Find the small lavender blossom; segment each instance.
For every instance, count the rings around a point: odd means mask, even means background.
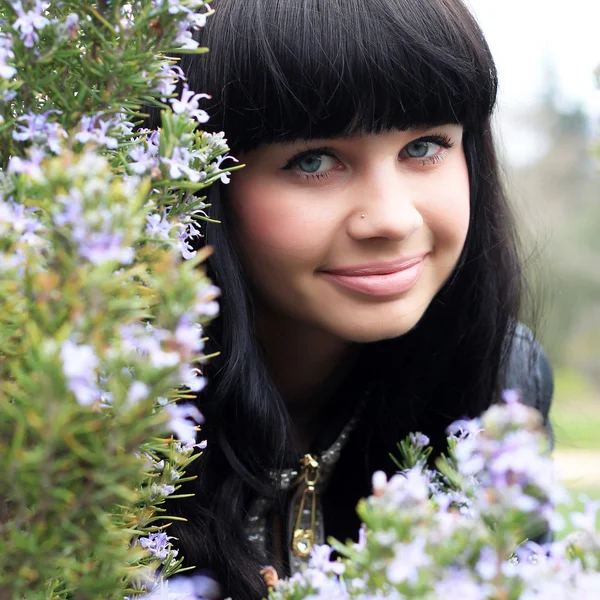
[[[182,443],[186,444],[190,442],[196,443],[197,424],[203,423],[204,419],[199,410],[193,404],[169,404],[165,409],[169,416],[168,429],[173,432]]]
[[[195,49],[199,47],[199,43],[194,39],[192,31],[190,29],[190,24],[184,20],[179,23],[177,27],[177,33],[175,38],[175,42],[176,46],[182,49]]]
[[[194,448],[198,448],[202,450],[206,449],[207,445],[207,441],[205,440],[195,444],[195,440],[189,440],[183,444],[180,440],[176,440],[172,443],[174,448],[178,454],[185,455],[187,456],[193,452]]]
[[[209,99],[212,97],[206,94],[194,92],[185,84],[180,98],[171,98],[169,101],[171,104],[173,112],[177,114],[185,114],[201,123],[206,123],[209,119],[208,114],[203,110],[199,108],[199,99]]]
[[[18,72],[14,66],[7,64],[7,61],[12,61],[15,57],[14,53],[12,50],[12,37],[0,31],[0,78],[5,79],[10,79]]]
[[[181,383],[191,391],[196,393],[202,391],[206,385],[206,379],[201,374],[200,370],[187,364],[181,364],[179,370],[179,376],[181,380]]]
[[[17,141],[30,141],[36,145],[43,147],[47,146],[53,153],[58,154],[61,152],[62,142],[67,136],[66,132],[59,123],[47,121],[50,114],[56,113],[60,114],[60,111],[54,110],[50,110],[40,114],[30,113],[23,115],[16,120],[20,123],[24,123],[18,125],[12,134],[13,139]]]
[[[322,545],[316,545],[312,551],[309,562],[309,568],[312,568],[320,570],[326,573],[333,573],[337,575],[342,575],[345,571],[345,565],[340,562],[330,560],[332,549],[330,546],[324,544]]]
[[[132,28],[134,24],[133,16],[133,8],[131,3],[126,3],[121,6],[121,17],[119,20],[118,25],[115,26],[115,31],[118,33],[122,31],[126,31]]]
[[[134,173],[141,175],[151,171],[158,166],[158,147],[151,144],[145,144],[143,141],[135,145],[128,154],[128,156],[131,160],[129,166]]]
[[[75,136],[76,140],[84,144],[89,142],[93,142],[111,149],[117,148],[119,142],[116,138],[107,135],[108,130],[115,125],[111,119],[101,120],[102,112],[92,116],[83,116],[80,122],[80,130]]]
[[[461,419],[454,422],[449,426],[447,427],[446,432],[449,437],[457,439],[461,439],[472,436],[477,436],[482,430],[482,425],[480,419]]]
[[[79,28],[79,15],[76,13],[70,13],[65,20],[65,24],[67,33],[72,40],[75,36]]]
[[[583,512],[575,512],[570,515],[571,521],[576,528],[588,532],[596,533],[596,524],[598,511],[600,508],[600,502],[586,499],[584,503],[584,508]]]
[[[168,221],[166,213],[153,213],[147,216],[147,224],[144,232],[151,238],[159,240],[170,240],[170,232],[175,226]]]
[[[16,156],[10,157],[8,164],[8,171],[15,174],[22,173],[30,177],[30,178],[38,181],[43,179],[43,173],[41,167],[41,162],[46,158],[46,154],[42,149],[35,147],[29,147],[26,152],[29,158],[25,159]]]
[[[217,154],[223,154],[229,150],[225,136],[224,132],[215,133],[211,133],[203,132],[201,138],[202,142],[207,144],[211,151]]]
[[[111,261],[115,261],[123,265],[127,265],[132,263],[135,256],[135,251],[132,247],[123,246],[124,233],[107,231],[93,232],[88,232],[88,236],[85,241],[80,242],[79,250],[82,256],[94,264],[99,265]]]
[[[127,400],[128,404],[133,405],[137,404],[142,400],[148,397],[150,390],[147,385],[140,381],[134,381],[131,385],[128,391],[127,396]]]
[[[472,574],[464,570],[452,569],[447,576],[440,581],[436,582],[434,587],[436,598],[459,598],[462,600],[481,600],[489,597],[492,590],[490,584],[482,584],[477,581]]]
[[[427,447],[430,443],[430,439],[425,435],[419,432],[415,433],[411,433],[409,437],[411,444],[416,447],[419,448]]]
[[[152,589],[149,594],[139,597],[139,600],[205,600],[208,598],[218,598],[222,597],[220,586],[215,580],[206,576],[199,575],[191,577],[176,577],[166,580],[161,578]]]
[[[175,491],[175,486],[168,484],[152,484],[151,489],[151,494],[154,496],[161,496],[166,497],[173,494]]]
[[[177,233],[178,242],[177,244],[182,256],[186,261],[192,258],[196,255],[196,251],[193,248],[188,242],[189,236],[185,230],[179,229]]]
[[[235,162],[240,162],[235,157],[228,155],[220,156],[215,159],[215,163],[211,166],[211,170],[220,170],[222,162],[227,159],[231,159]],[[221,175],[220,179],[222,183],[226,184],[230,184],[230,172],[226,172]]]
[[[202,339],[204,332],[202,326],[198,323],[194,321],[190,315],[183,315],[180,319],[174,333],[174,340],[184,357],[192,358],[204,349],[204,343]]]
[[[139,544],[144,548],[152,555],[157,557],[164,563],[169,556],[174,558],[178,556],[178,551],[172,548],[171,539],[176,539],[172,536],[168,536],[166,532],[158,532],[154,533],[149,533],[148,537],[142,537],[138,539]]]
[[[178,66],[174,65],[167,61],[163,61],[160,66],[160,69],[158,74],[152,83],[152,91],[157,93],[163,102],[175,92],[177,88],[177,83],[181,80],[185,80],[185,75],[182,69]]]
[[[219,306],[216,299],[220,294],[220,289],[212,284],[201,284],[196,291],[196,301],[194,308],[195,313],[199,316],[213,317],[219,314]]]
[[[42,244],[43,240],[39,237],[38,233],[44,229],[41,223],[35,216],[36,209],[32,208],[26,208],[24,205],[0,200],[0,233],[4,226],[18,235],[18,241],[30,246],[37,246]]]
[[[173,367],[182,361],[179,353],[175,351],[167,351],[163,350],[163,346],[167,341],[171,339],[171,333],[166,330],[153,327],[149,324],[145,326],[139,323],[134,323],[121,326],[119,331],[121,338],[121,347],[124,352],[139,355],[148,358],[153,367],[159,369]]]
[[[41,14],[48,8],[49,3],[36,0],[33,9],[29,10],[25,13],[21,0],[12,3],[13,8],[17,14],[18,18],[13,24],[13,29],[20,33],[20,39],[24,41],[24,45],[28,48],[33,48],[35,44],[40,40],[37,32],[43,29],[50,24],[50,20]]]
[[[426,542],[424,538],[420,537],[409,543],[396,543],[393,548],[394,556],[387,566],[386,573],[388,578],[391,583],[396,584],[407,581],[413,583],[417,580],[419,569],[425,568],[432,564],[432,559],[426,550]]]
[[[179,179],[185,176],[193,183],[197,183],[206,178],[206,173],[191,166],[191,161],[197,160],[196,154],[187,148],[176,146],[173,150],[172,157],[161,157],[160,161],[169,168],[169,176],[173,179]]]
[[[66,340],[62,345],[60,353],[64,374],[67,379],[67,386],[74,394],[79,404],[87,406],[99,400],[100,394],[97,372],[99,361],[92,347],[88,345],[78,345],[70,340]]]

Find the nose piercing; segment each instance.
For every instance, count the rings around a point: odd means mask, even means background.
[[[360,215],[360,216],[362,219],[366,218],[366,214],[367,213],[363,212]]]

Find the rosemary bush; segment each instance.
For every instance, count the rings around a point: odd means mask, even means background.
[[[229,174],[220,167],[228,149],[223,135],[205,135],[198,126],[209,118],[200,106],[203,96],[187,88],[176,57],[183,52],[203,52],[192,39],[193,30],[203,25],[211,9],[203,0],[101,2],[0,1],[0,520],[0,597],[10,599],[119,598],[146,590],[180,569],[181,559],[171,547],[164,498],[176,496],[187,465],[200,456],[197,429],[202,417],[185,396],[202,388],[203,326],[218,312],[217,291],[208,280],[201,265],[207,254],[192,251],[190,239],[201,234],[205,207],[201,190]],[[145,104],[162,108],[162,125],[156,132],[140,128]]]

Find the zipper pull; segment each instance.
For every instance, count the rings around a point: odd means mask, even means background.
[[[305,487],[300,500],[292,542],[292,549],[295,555],[304,559],[309,556],[315,544],[316,499],[315,487],[317,483],[319,475],[319,463],[317,457],[307,453],[301,460],[301,471],[300,478]],[[303,516],[305,505],[310,501],[310,522],[308,527],[303,527]]]

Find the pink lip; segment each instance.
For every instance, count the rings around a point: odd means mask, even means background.
[[[415,285],[421,274],[426,254],[422,254],[418,256],[408,257],[401,260],[383,263],[377,263],[322,271],[323,275],[345,288],[368,295],[379,297],[392,296],[407,292]]]

